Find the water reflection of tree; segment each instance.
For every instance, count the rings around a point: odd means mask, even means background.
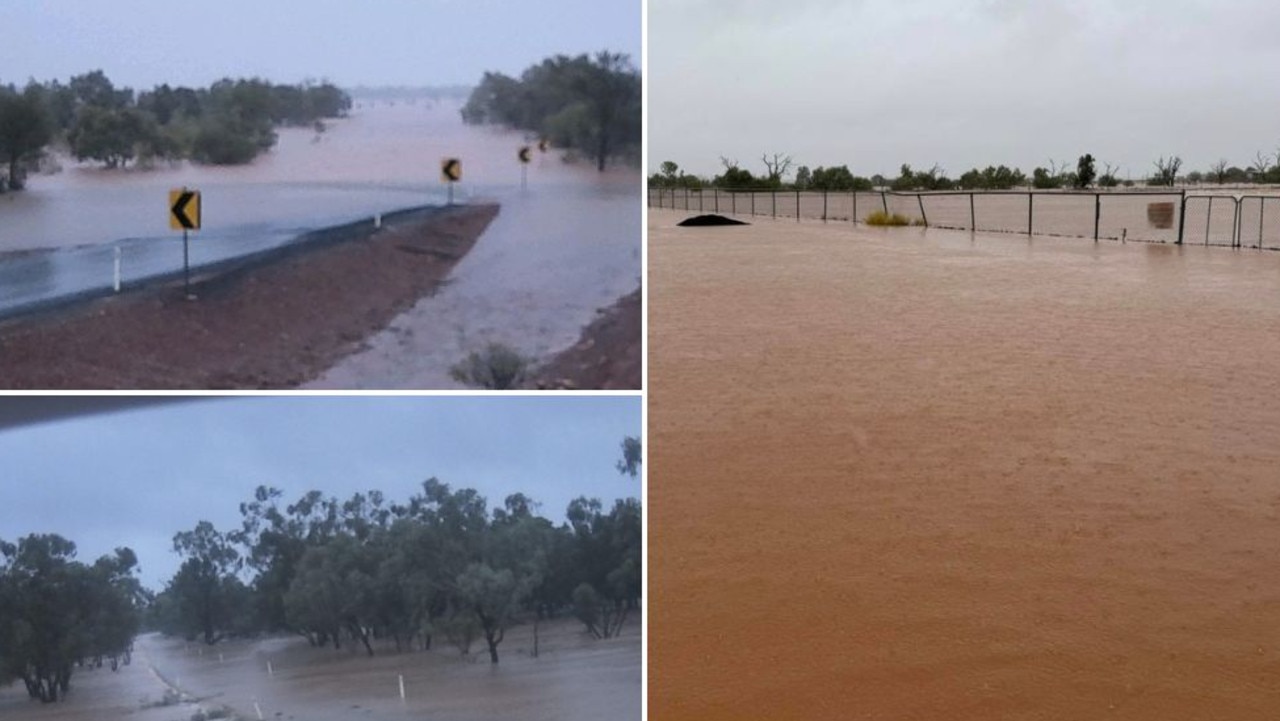
[[[54,251],[33,251],[12,259],[0,260],[0,288],[4,289],[5,296],[11,301],[20,301],[47,297],[54,289],[55,266]]]

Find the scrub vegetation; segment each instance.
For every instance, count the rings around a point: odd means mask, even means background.
[[[608,160],[617,157],[638,158],[641,145],[641,79],[627,55],[603,51],[591,56],[585,54],[574,57],[556,55],[526,69],[518,79],[494,72],[486,72],[461,111],[463,120],[470,124],[499,124],[535,133],[557,147],[582,151],[594,159],[598,170],[604,170]]]
[[[796,166],[793,179],[786,181],[794,164],[790,156],[775,153],[761,156],[765,171],[757,175],[740,166],[737,160],[721,157],[724,173],[709,178],[686,173],[673,161],[663,161],[658,172],[649,176],[648,183],[651,188],[686,188],[692,190],[713,187],[730,190],[869,191],[1007,190],[1016,188],[1053,189],[1074,189],[1132,187],[1135,181],[1118,179],[1117,168],[1109,163],[1098,174],[1095,157],[1087,153],[1079,157],[1074,168],[1067,163],[1050,160],[1046,166],[1035,166],[1030,177],[1020,170],[1002,165],[974,168],[953,179],[938,164],[925,171],[913,170],[909,164],[903,164],[896,177],[854,175],[846,165],[810,169],[805,165]],[[1216,162],[1206,172],[1196,171],[1181,175],[1182,159],[1177,155],[1163,156],[1152,162],[1152,173],[1143,181],[1150,187],[1196,186],[1207,183],[1226,184],[1280,184],[1280,153],[1279,149],[1274,155],[1259,151],[1248,169],[1230,165],[1225,158]]]
[[[70,78],[68,82],[29,83],[20,90],[14,85],[0,85],[0,191],[21,189],[29,172],[38,167],[50,145],[64,150],[77,159],[98,161],[110,168],[122,168],[133,162],[188,159],[207,164],[245,164],[276,144],[275,128],[282,125],[323,127],[322,119],[343,116],[351,106],[350,96],[331,84],[276,85],[261,79],[223,79],[204,89],[163,84],[139,93],[130,88],[117,88],[100,69]]]
[[[901,214],[893,213],[888,213],[882,210],[878,210],[869,214],[865,219],[865,224],[873,226],[907,226],[912,224],[911,220]]]

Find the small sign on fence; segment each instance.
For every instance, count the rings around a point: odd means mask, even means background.
[[[1149,203],[1147,207],[1147,217],[1150,225],[1155,228],[1160,229],[1169,229],[1173,227],[1174,213],[1176,204],[1173,202],[1159,202],[1155,203]]]

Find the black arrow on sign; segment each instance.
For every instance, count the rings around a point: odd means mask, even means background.
[[[519,149],[518,156],[519,160],[523,163],[527,163],[530,162],[530,146],[523,146]]]
[[[184,229],[194,229],[196,224],[187,216],[185,210],[188,203],[195,197],[195,193],[191,191],[183,191],[171,208],[171,212]]]
[[[452,181],[458,181],[460,176],[459,168],[460,162],[456,159],[447,159],[444,169],[444,175]]]

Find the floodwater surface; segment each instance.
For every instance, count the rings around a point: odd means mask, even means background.
[[[1275,718],[1280,701],[1280,428],[1280,253],[907,229],[884,230],[760,219],[747,228],[676,228],[687,213],[650,211],[651,545],[650,710],[661,719],[1061,719]]]
[[[223,643],[211,647],[148,634],[138,639],[132,664],[114,674],[104,669],[73,674],[73,694],[63,703],[45,705],[28,700],[20,682],[0,690],[0,717],[19,721],[111,721],[128,718],[143,721],[186,721],[197,712],[227,707],[244,719],[256,718],[259,708],[264,718],[301,721],[399,721],[425,718],[453,721],[508,719],[524,721],[578,721],[641,718],[641,675],[640,620],[636,618],[619,638],[602,641],[589,640],[576,620],[542,624],[538,657],[533,659],[531,625],[513,628],[499,647],[501,663],[491,666],[481,639],[466,658],[451,646],[441,644],[431,652],[394,653],[384,648],[371,659],[358,649],[312,649],[300,637]],[[181,692],[182,703],[156,708],[168,688]],[[404,677],[405,699],[400,700],[400,676]]]
[[[499,202],[500,214],[439,295],[427,299],[368,343],[368,350],[317,382],[323,388],[455,388],[447,370],[469,352],[498,341],[536,358],[571,345],[598,309],[635,289],[639,283],[642,216],[641,178],[637,170],[613,169],[599,174],[588,159],[566,162],[571,154],[554,148],[521,167],[516,151],[529,141],[517,132],[462,124],[456,101],[422,102],[357,106],[349,118],[327,121],[328,130],[281,129],[277,147],[248,166],[218,168],[181,164],[148,170],[113,171],[70,163],[61,173],[30,177],[27,191],[0,195],[0,311],[113,284],[115,250],[119,248],[124,283],[182,269],[182,235],[168,229],[168,189],[185,185],[203,191],[203,229],[190,235],[191,265],[195,266],[286,244],[306,231],[402,208],[446,203],[448,191],[440,181],[441,159],[454,156],[462,161],[462,181],[454,187],[455,199]]]

